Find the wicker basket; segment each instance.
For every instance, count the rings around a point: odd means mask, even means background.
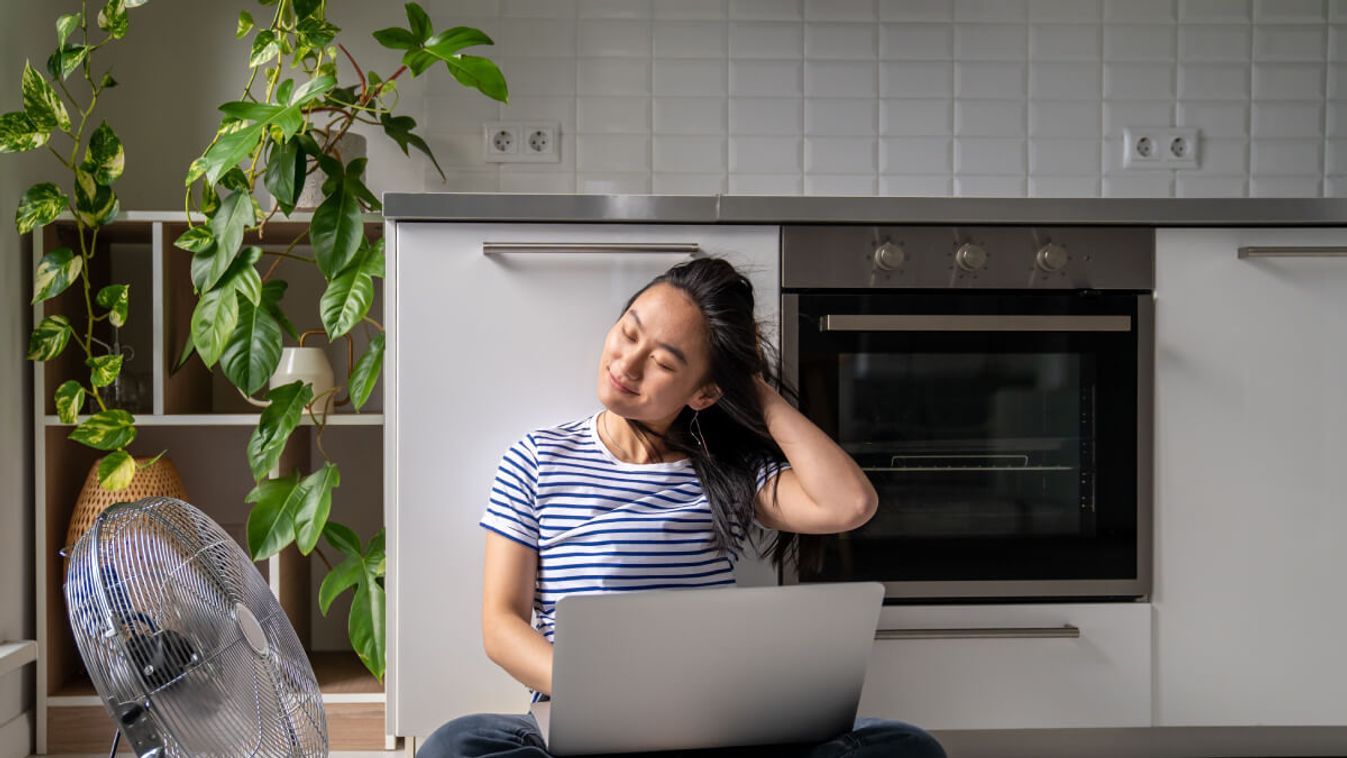
[[[125,488],[114,492],[104,489],[99,482],[97,473],[98,461],[91,467],[77,500],[67,531],[65,545],[72,546],[92,525],[99,514],[112,505],[119,502],[134,502],[149,496],[166,496],[189,501],[176,467],[167,457],[162,457],[146,469],[139,469],[149,458],[136,458],[137,470],[130,484]]]

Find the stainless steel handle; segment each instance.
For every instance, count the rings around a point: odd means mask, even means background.
[[[1131,316],[1098,316],[1092,315],[1070,316],[1033,315],[1011,316],[989,315],[895,315],[836,314],[823,316],[820,321],[820,331],[865,331],[1008,332],[1126,332],[1132,329]]]
[[[562,254],[597,253],[611,254],[616,253],[664,253],[683,254],[697,256],[702,252],[700,246],[695,243],[628,243],[572,242],[494,242],[488,241],[482,244],[483,253],[487,255],[510,253],[539,253]]]
[[[1000,639],[1023,638],[1080,638],[1080,629],[1072,625],[1064,625],[1059,627],[1013,627],[991,628],[945,628],[879,629],[874,637],[878,640],[909,639]]]
[[[1237,249],[1239,259],[1267,257],[1347,257],[1347,247],[1339,246],[1242,246]]]

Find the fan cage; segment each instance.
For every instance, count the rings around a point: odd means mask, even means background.
[[[327,728],[321,695],[309,660],[285,613],[248,556],[218,524],[192,505],[171,497],[154,497],[115,505],[103,512],[72,548],[65,586],[68,613],[77,647],[103,704],[138,756],[322,756],[328,753]],[[245,637],[238,618],[250,614],[267,637],[260,653]]]

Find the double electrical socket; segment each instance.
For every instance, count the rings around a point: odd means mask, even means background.
[[[1198,167],[1199,147],[1199,131],[1193,128],[1155,127],[1124,127],[1124,168],[1141,169],[1181,169]]]
[[[559,143],[560,130],[558,122],[486,122],[483,128],[485,161],[490,162],[560,162]]]

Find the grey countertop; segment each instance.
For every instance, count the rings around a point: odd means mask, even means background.
[[[1347,226],[1347,199],[1291,198],[1181,199],[1153,198],[1122,199],[822,197],[808,196],[759,196],[589,195],[470,193],[386,193],[383,217],[401,221],[468,221],[741,224],[817,224],[840,223],[888,225],[907,224],[1062,224],[1159,226]]]

